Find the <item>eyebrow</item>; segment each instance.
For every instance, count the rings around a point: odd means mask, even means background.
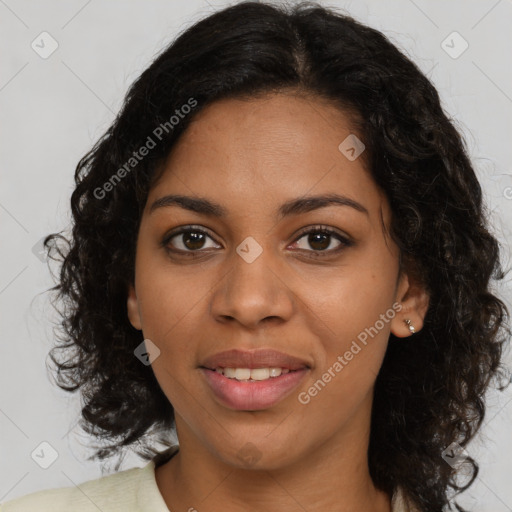
[[[369,215],[368,210],[362,205],[356,201],[348,197],[341,195],[332,193],[330,194],[311,196],[306,196],[301,198],[289,200],[281,205],[278,211],[279,218],[305,213],[332,205],[347,206],[367,215]],[[167,195],[153,201],[148,213],[151,214],[158,209],[166,207],[177,206],[196,213],[212,217],[223,218],[227,216],[228,210],[217,203],[202,197],[196,197],[180,195]]]

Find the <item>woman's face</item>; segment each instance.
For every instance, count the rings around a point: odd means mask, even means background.
[[[347,137],[354,135],[347,117],[331,105],[317,99],[307,99],[281,94],[248,101],[223,100],[209,106],[191,123],[166,162],[165,173],[150,192],[143,215],[137,243],[135,285],[128,298],[129,321],[161,351],[151,364],[158,382],[174,408],[180,443],[189,443],[231,465],[278,468],[323,450],[337,450],[342,454],[365,441],[369,428],[373,387],[384,356],[390,331],[400,337],[410,335],[403,318],[411,318],[417,330],[421,327],[412,286],[405,275],[399,276],[398,249],[382,228],[389,227],[391,209],[363,165],[363,155],[354,159],[359,148]],[[161,200],[170,195],[190,198],[183,201]],[[234,373],[214,368],[235,367]],[[320,198],[337,195],[333,202]]]

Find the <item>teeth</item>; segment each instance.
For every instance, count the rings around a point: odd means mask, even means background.
[[[276,367],[252,369],[244,368],[221,368],[219,367],[214,370],[220,374],[224,375],[225,377],[235,379],[241,381],[262,381],[271,378],[278,377],[283,374],[289,373],[289,369]]]
[[[287,373],[290,371],[287,369],[275,368],[271,368],[270,367],[269,372],[270,377],[277,377],[281,375],[283,373]]]
[[[236,368],[234,371],[234,377],[238,380],[247,380],[251,378],[251,371],[250,369]]]
[[[254,380],[264,380],[269,378],[270,376],[270,368],[262,368],[260,369],[252,369],[250,372],[250,377]]]
[[[236,369],[232,368],[225,368],[224,371],[224,376],[228,377],[229,378],[235,378]]]

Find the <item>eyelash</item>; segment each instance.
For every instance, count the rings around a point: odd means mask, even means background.
[[[327,234],[337,239],[341,243],[338,247],[334,249],[319,251],[321,250],[313,250],[299,249],[299,251],[304,251],[315,254],[311,257],[326,257],[336,254],[353,245],[353,242],[333,229],[322,225],[316,225],[318,226],[308,227],[301,230],[295,239],[293,244],[297,243],[304,235],[313,234]],[[191,226],[185,226],[165,235],[160,245],[165,248],[168,252],[181,255],[186,255],[186,257],[200,257],[200,253],[205,251],[201,249],[195,250],[189,250],[185,251],[180,249],[173,249],[169,247],[170,241],[175,237],[183,234],[192,232],[206,235],[217,243],[215,239],[205,230],[198,226],[189,225]]]

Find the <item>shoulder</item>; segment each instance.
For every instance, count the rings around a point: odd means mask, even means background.
[[[97,512],[101,510],[105,512],[137,512],[141,510],[138,505],[141,492],[148,489],[154,481],[154,462],[152,461],[142,468],[133,468],[85,482],[76,486],[38,491],[16,499],[0,504],[0,512]]]
[[[392,496],[391,505],[391,512],[421,512],[419,508],[415,502],[407,495],[401,486],[397,486]]]

